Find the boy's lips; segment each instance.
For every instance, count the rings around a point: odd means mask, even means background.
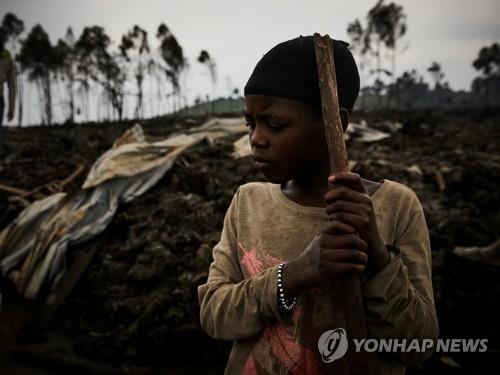
[[[253,158],[255,162],[266,163],[270,163],[271,161],[263,157],[258,155],[254,155]]]
[[[256,166],[260,167],[265,166],[267,166],[271,164],[271,161],[258,155],[254,155],[253,157],[254,163],[255,161]]]

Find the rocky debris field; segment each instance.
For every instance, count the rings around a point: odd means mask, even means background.
[[[206,280],[213,245],[218,241],[225,212],[238,186],[249,181],[264,180],[248,158],[232,159],[234,137],[196,145],[183,154],[160,182],[140,198],[120,207],[109,228],[97,238],[78,246],[78,250],[97,248],[96,255],[74,289],[52,319],[24,342],[30,345],[61,338],[76,359],[72,366],[104,373],[112,368],[130,372],[160,373],[168,369],[170,373],[223,372],[230,342],[217,342],[207,337],[199,327],[196,287]],[[413,113],[380,113],[354,117],[353,121],[365,119],[370,127],[385,131],[393,121],[398,121],[404,126],[379,142],[363,143],[353,138],[348,142],[349,158],[355,162],[353,170],[368,179],[379,180],[385,178],[405,183],[416,191],[423,205],[431,235],[435,297],[440,321],[441,337],[488,338],[489,353],[436,353],[425,365],[409,370],[410,374],[489,374],[490,367],[499,363],[500,339],[500,269],[461,259],[451,253],[455,246],[487,245],[499,237],[500,211],[500,156],[498,149],[500,134],[500,115],[493,113],[458,114],[417,112]],[[79,187],[91,165],[130,124],[89,124],[85,125],[7,129],[5,153],[0,169],[0,183],[32,194],[24,195],[0,190],[0,228],[5,227],[21,210],[23,205],[61,189],[69,192]],[[187,127],[196,126],[196,121],[175,122],[168,119],[142,125],[148,137],[158,138]],[[4,305],[15,299],[7,285],[4,291]],[[56,361],[55,366],[64,366],[64,361]]]

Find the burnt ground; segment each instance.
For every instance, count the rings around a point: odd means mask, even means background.
[[[263,179],[248,158],[231,160],[233,138],[211,143],[206,142],[193,147],[181,157],[163,179],[145,195],[119,209],[109,228],[100,236],[76,247],[75,251],[97,250],[94,259],[55,315],[35,328],[17,334],[20,343],[10,356],[0,355],[18,373],[34,374],[75,372],[84,373],[219,373],[223,371],[230,343],[214,341],[206,336],[199,328],[196,286],[205,281],[211,258],[211,249],[218,240],[225,212],[236,189],[242,183]],[[353,169],[366,178],[377,180],[386,178],[405,183],[416,191],[424,207],[431,237],[435,296],[442,337],[465,338],[488,338],[488,353],[436,353],[425,365],[409,370],[409,374],[490,374],[500,363],[500,269],[457,258],[451,252],[455,246],[488,245],[500,235],[500,156],[498,149],[500,130],[500,115],[496,113],[391,113],[366,114],[369,124],[383,129],[387,120],[398,120],[405,126],[389,138],[371,144],[349,141],[349,158],[358,162]],[[85,125],[7,129],[6,151],[0,183],[27,190],[68,177],[79,164],[84,168],[83,173],[65,186],[65,192],[77,189],[94,160],[131,124],[89,124]],[[11,195],[0,191],[0,229],[8,224],[22,209],[18,201],[12,201]],[[190,124],[175,125],[173,119],[144,123],[146,135],[161,137]],[[4,308],[14,303],[33,311],[16,297],[5,281],[2,288]],[[50,193],[50,186],[27,199],[31,201]],[[42,354],[47,347],[59,349],[55,355]],[[21,315],[11,317],[14,326]]]

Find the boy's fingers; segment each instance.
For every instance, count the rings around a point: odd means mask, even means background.
[[[335,188],[329,190],[324,196],[325,201],[327,204],[332,203],[337,200],[345,200],[357,203],[367,204],[371,204],[371,199],[367,193],[362,193],[356,190],[351,189],[347,186],[343,186]]]
[[[319,239],[319,246],[325,249],[357,249],[363,251],[367,251],[368,247],[367,243],[356,234],[333,235],[323,232]]]
[[[361,264],[345,263],[337,263],[325,262],[324,268],[330,273],[335,276],[339,276],[351,273],[363,273],[365,270],[365,266]]]
[[[327,205],[326,207],[326,211],[328,215],[338,212],[347,212],[358,215],[365,215],[369,216],[371,214],[369,205],[358,203],[356,203],[344,200],[335,200],[334,202]]]
[[[340,211],[342,212],[336,212],[328,215],[329,220],[333,221],[338,220],[344,222],[349,225],[355,228],[358,232],[362,232],[364,227],[365,229],[370,223],[370,216],[366,215],[361,216],[356,214]]]
[[[321,262],[346,263],[356,263],[365,264],[368,262],[368,258],[367,254],[361,251],[354,249],[336,249],[329,251],[324,251],[321,255]]]
[[[330,221],[326,227],[324,229],[324,233],[333,234],[352,234],[356,233],[356,229],[346,223],[343,222],[338,220],[334,220],[336,221]]]
[[[352,188],[362,193],[367,193],[366,187],[365,187],[359,174],[354,173],[350,172],[340,172],[333,175],[329,176],[328,181],[329,185],[333,186],[338,185],[347,185]]]

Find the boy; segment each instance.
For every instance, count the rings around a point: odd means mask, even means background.
[[[233,346],[226,368],[226,374],[319,374],[322,360],[318,348],[318,338],[322,332],[338,328],[330,313],[336,307],[331,304],[325,282],[350,273],[361,274],[365,316],[369,333],[373,338],[436,338],[437,322],[432,293],[430,244],[422,209],[416,195],[408,188],[393,181],[371,182],[351,173],[341,173],[329,177],[329,159],[322,121],[320,96],[312,36],[295,38],[280,44],[268,52],[258,63],[245,88],[247,114],[246,118],[255,162],[269,182],[245,184],[238,189],[227,212],[220,241],[213,249],[213,258],[207,282],[198,288],[201,324],[209,335],[218,339],[233,340]],[[333,41],[341,117],[345,131],[359,88],[359,77],[353,57],[343,42]],[[421,362],[431,354],[427,352],[389,353],[379,356],[383,374],[403,374],[406,366]]]

